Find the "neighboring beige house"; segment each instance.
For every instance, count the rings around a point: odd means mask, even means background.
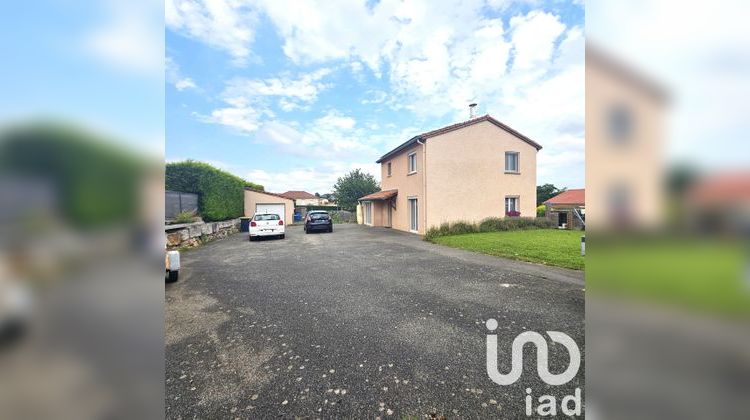
[[[285,224],[292,225],[294,220],[293,217],[295,205],[294,201],[279,194],[256,190],[246,187],[244,193],[244,216],[251,217],[257,212],[278,214]]]
[[[294,200],[297,206],[303,206],[312,205],[314,206],[321,205],[322,199],[308,192],[304,191],[296,191],[292,190],[280,194],[280,195],[289,199]]]
[[[663,152],[665,140],[666,93],[662,89],[623,64],[603,54],[601,50],[587,45],[586,56],[585,97],[586,117],[585,125],[586,181],[588,200],[587,228],[594,229],[630,228],[639,229],[658,228],[663,221],[664,204],[663,199],[664,167]]]
[[[415,136],[378,159],[381,166],[381,191],[360,198],[364,224],[372,226],[381,226],[421,234],[431,227],[447,222],[463,221],[477,222],[488,217],[504,217],[511,215],[536,217],[536,155],[542,146],[488,115],[480,117]]]

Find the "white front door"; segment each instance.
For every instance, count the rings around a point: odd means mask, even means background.
[[[279,215],[280,219],[286,224],[287,222],[285,219],[285,204],[281,203],[266,204],[262,204],[258,203],[260,204],[256,204],[256,213],[264,213],[275,214]]]
[[[415,198],[408,198],[409,205],[410,221],[410,231],[414,233],[418,233],[418,220],[419,216],[418,207],[418,200]]]

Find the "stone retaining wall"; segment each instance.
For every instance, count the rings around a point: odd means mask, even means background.
[[[184,247],[194,247],[206,242],[222,238],[239,231],[240,218],[214,222],[201,222],[179,225],[165,225],[165,231],[168,250]]]

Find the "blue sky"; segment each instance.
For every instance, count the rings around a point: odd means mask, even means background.
[[[583,121],[584,115],[583,8],[575,2],[442,1],[295,1],[293,7],[286,2],[225,0],[221,1],[169,0],[166,7],[166,161],[193,159],[209,162],[274,191],[297,189],[328,193],[338,177],[356,167],[380,176],[375,160],[394,146],[419,133],[468,118],[468,102],[479,102],[479,114],[488,113],[544,145],[538,160],[538,182],[570,187],[583,186],[584,162]]]

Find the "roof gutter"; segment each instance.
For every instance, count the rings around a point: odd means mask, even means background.
[[[423,230],[426,234],[427,230],[426,219],[427,198],[426,200],[426,180],[427,176],[426,165],[426,156],[427,152],[426,147],[426,143],[422,137],[417,138],[417,143],[423,146],[423,159],[422,166],[423,170],[422,174],[423,182],[423,212],[422,210],[423,218]]]

